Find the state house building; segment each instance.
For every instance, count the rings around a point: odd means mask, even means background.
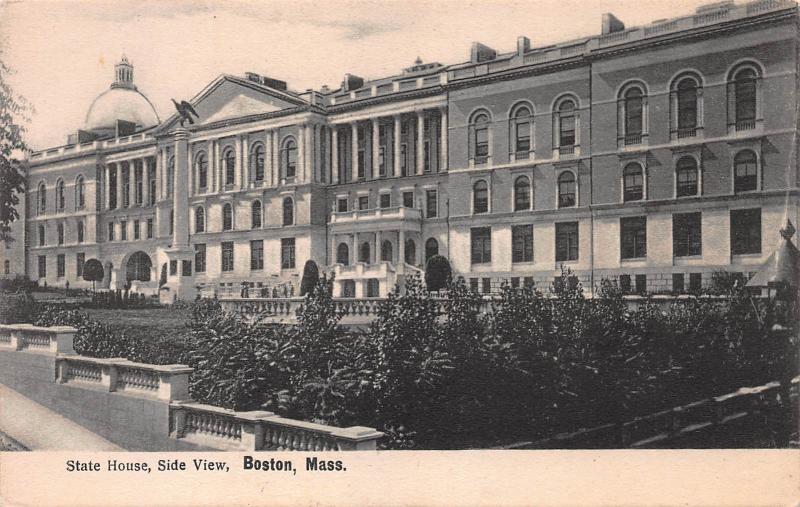
[[[690,15],[629,29],[611,14],[603,16],[601,34],[539,48],[520,36],[515,52],[502,54],[480,43],[473,44],[469,61],[449,66],[418,61],[397,75],[370,81],[346,74],[340,88],[292,92],[284,82],[253,73],[221,76],[190,100],[200,119],[181,128],[177,114],[162,120],[135,85],[133,64],[124,59],[117,65],[115,82],[89,108],[84,126],[65,145],[30,155],[26,219],[26,272],[50,285],[91,286],[81,278],[84,262],[95,257],[106,267],[105,287],[157,291],[162,276],[173,297],[187,298],[219,287],[297,285],[305,261],[311,259],[336,276],[335,296],[380,297],[407,277],[420,272],[431,254],[448,256],[455,273],[481,292],[492,292],[502,283],[548,285],[565,264],[578,274],[588,289],[607,276],[633,291],[685,291],[707,284],[715,270],[751,273],[776,248],[783,219],[798,221],[798,10],[795,1],[765,0],[743,4],[724,2],[702,7]]]

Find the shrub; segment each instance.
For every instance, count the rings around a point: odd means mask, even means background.
[[[304,296],[310,292],[319,282],[319,270],[317,264],[312,260],[307,260],[304,266],[300,289],[300,296]]]
[[[7,324],[31,322],[35,316],[36,308],[35,302],[29,292],[19,292],[17,293],[0,293],[0,324]]]
[[[447,287],[451,280],[452,275],[451,271],[451,267],[448,259],[440,255],[434,255],[427,260],[425,272],[425,280],[428,291],[438,291]]]
[[[93,292],[95,289],[95,283],[98,281],[102,281],[104,277],[104,270],[102,264],[98,260],[93,258],[88,260],[84,265],[83,270],[83,279],[92,282],[92,286]]]

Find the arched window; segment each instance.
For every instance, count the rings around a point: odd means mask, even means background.
[[[512,109],[511,119],[509,132],[512,143],[511,150],[515,160],[529,159],[529,154],[533,149],[533,117],[532,110],[527,104],[521,104]]]
[[[487,213],[489,209],[488,186],[485,180],[478,180],[473,187],[473,212],[476,214],[483,213]]]
[[[435,238],[431,237],[426,241],[425,246],[425,257],[426,261],[439,253],[439,247],[438,242]]]
[[[624,145],[640,144],[642,141],[642,135],[644,131],[644,94],[641,88],[636,86],[628,88],[624,93],[623,98],[624,132]]]
[[[732,86],[733,88],[734,116],[733,120],[736,131],[754,129],[757,117],[757,87],[759,75],[756,69],[751,66],[746,66],[734,72]]]
[[[484,111],[479,111],[473,115],[470,124],[470,132],[471,157],[474,161],[474,164],[485,164],[488,160],[490,154],[489,141],[489,129],[491,120],[489,114]]]
[[[63,211],[65,207],[65,185],[63,180],[59,179],[56,184],[56,207],[58,211]]]
[[[264,157],[265,151],[264,147],[260,142],[252,146],[250,153],[249,163],[250,165],[250,173],[254,181],[259,183],[264,181],[265,177],[265,172]]]
[[[393,262],[393,246],[390,240],[384,240],[381,245],[381,261]]]
[[[576,205],[576,183],[574,174],[570,171],[564,171],[558,178],[558,208],[571,207]]]
[[[198,189],[202,191],[208,188],[208,161],[205,152],[200,152],[197,156],[195,161],[195,165],[197,178],[197,182]]]
[[[294,178],[296,174],[297,158],[297,145],[294,138],[289,137],[284,142],[281,151],[281,170],[283,178],[288,179]]]
[[[416,264],[416,247],[415,242],[411,239],[407,239],[405,245],[405,259],[404,259],[406,263],[412,265]]]
[[[690,196],[694,196],[698,195],[699,185],[699,177],[697,164],[695,158],[688,156],[684,156],[677,161],[676,168],[676,197]]]
[[[644,176],[642,168],[640,164],[633,162],[626,165],[623,170],[623,199],[625,202],[642,200],[644,197]]]
[[[234,185],[235,181],[235,164],[236,156],[234,150],[231,148],[227,148],[223,153],[223,160],[224,180],[226,186],[230,185]]]
[[[167,174],[167,196],[172,198],[173,192],[174,182],[175,164],[175,160],[174,156],[171,156],[168,161]]]
[[[294,212],[293,199],[289,197],[285,197],[283,201],[283,225],[285,226],[294,224]]]
[[[205,214],[204,209],[201,205],[195,209],[195,233],[201,233],[205,231]]]
[[[758,161],[756,153],[751,150],[742,150],[735,155],[734,162],[734,193],[756,190],[758,189]]]
[[[673,102],[672,109],[675,118],[672,128],[676,133],[676,137],[679,139],[690,137],[694,137],[699,126],[699,113],[700,79],[692,75],[678,78],[671,95]]]
[[[75,203],[76,209],[83,209],[85,206],[85,185],[84,178],[81,174],[76,178],[75,189]]]
[[[520,176],[515,180],[514,187],[514,211],[531,210],[530,179],[526,176]]]
[[[39,184],[38,189],[37,201],[38,203],[38,213],[45,213],[47,208],[47,196],[46,187],[43,182]]]
[[[576,104],[574,100],[570,98],[566,98],[559,102],[556,116],[558,127],[556,130],[557,134],[557,145],[560,154],[573,154],[575,150],[574,148],[577,143],[577,129]]]
[[[78,221],[77,224],[77,242],[79,243],[83,243],[84,239],[84,225],[82,221]]]
[[[251,206],[251,228],[254,229],[262,227],[262,205],[260,200],[254,200]]]
[[[337,248],[336,257],[336,262],[345,266],[349,266],[349,246],[345,243],[340,243]]]
[[[363,242],[360,247],[359,254],[359,261],[363,263],[371,263],[371,255],[370,246],[369,242]]]
[[[232,230],[233,226],[233,216],[232,207],[230,203],[224,203],[222,212],[223,216],[223,230],[225,231]]]

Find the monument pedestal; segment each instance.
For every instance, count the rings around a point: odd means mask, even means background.
[[[194,283],[193,268],[194,250],[187,248],[172,248],[165,250],[168,258],[167,271],[167,283],[160,289],[159,296],[161,304],[173,304],[176,300],[191,301],[196,297],[196,288]]]

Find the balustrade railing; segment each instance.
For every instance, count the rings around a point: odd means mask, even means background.
[[[9,348],[15,350],[28,350],[53,354],[74,354],[73,343],[75,328],[65,326],[39,327],[28,324],[10,324],[8,325],[0,325],[0,348]]]

